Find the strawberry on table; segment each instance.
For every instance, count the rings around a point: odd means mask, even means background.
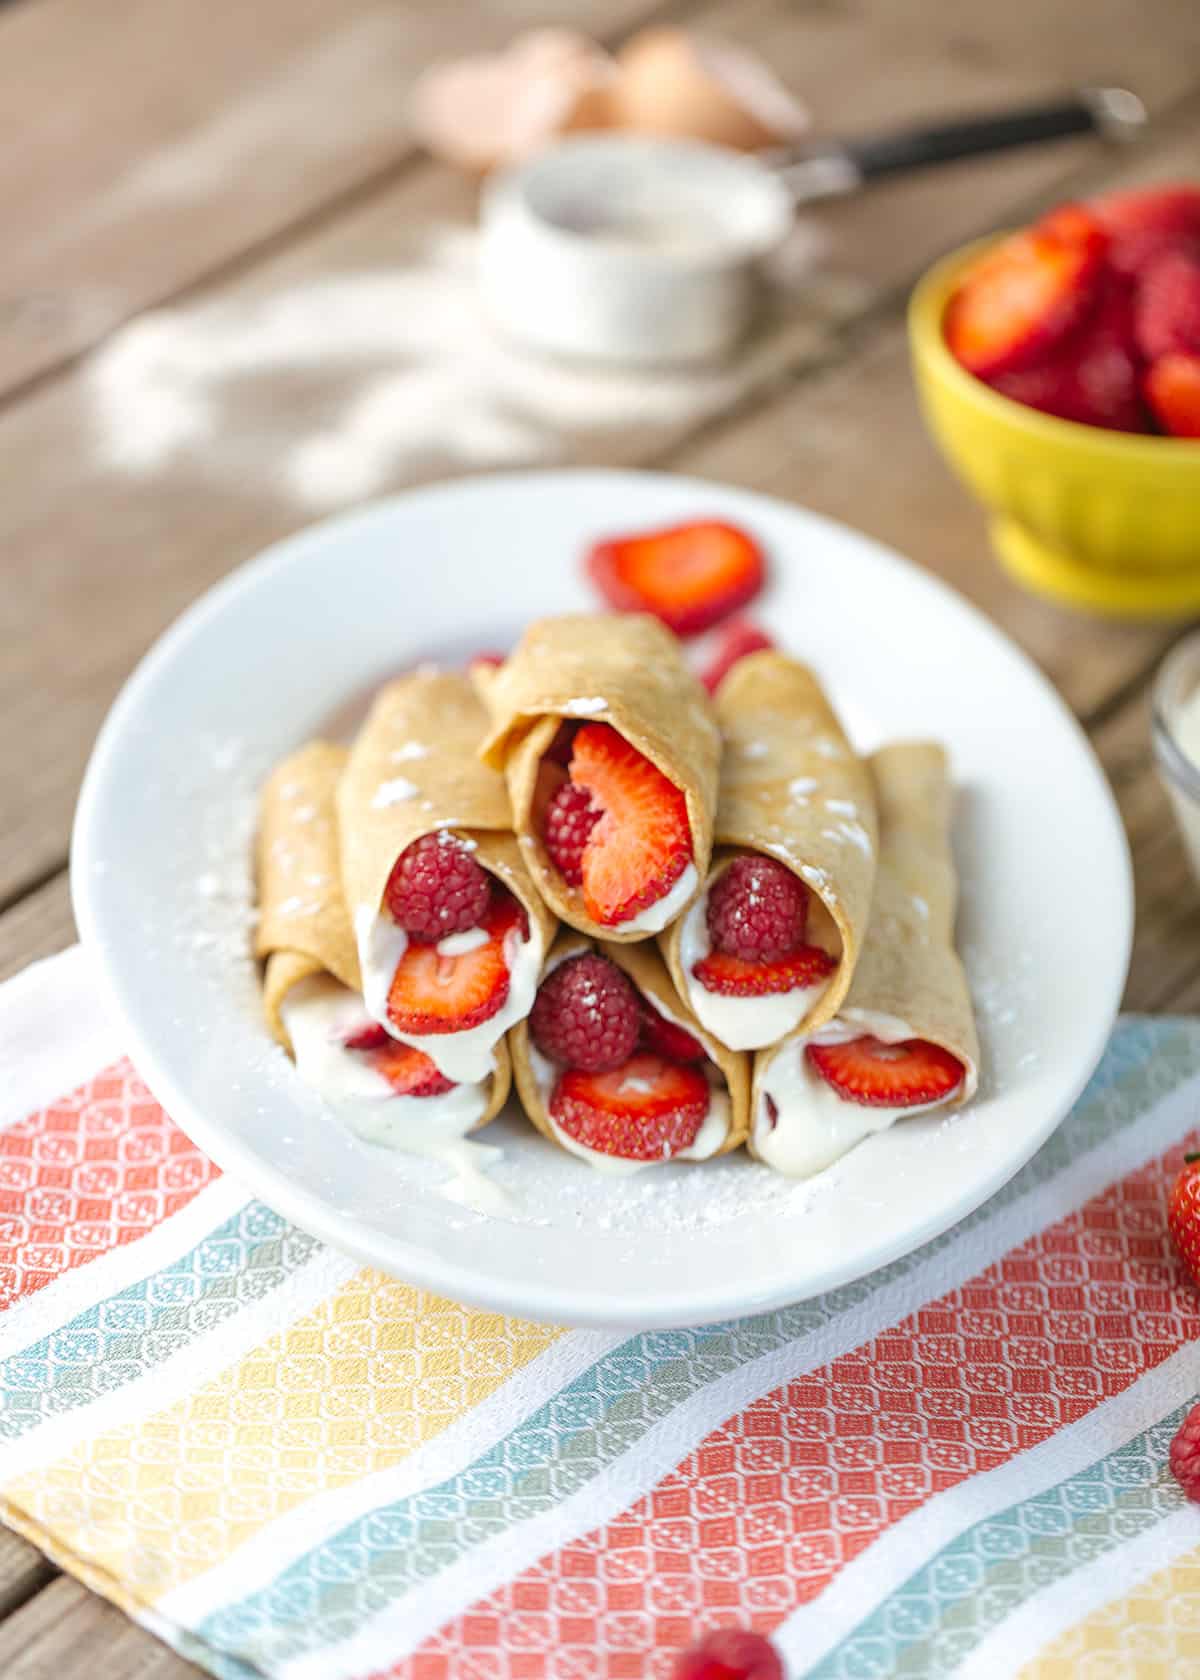
[[[466,1031],[493,1017],[504,1005],[510,990],[510,972],[505,946],[509,934],[518,930],[522,938],[528,937],[528,920],[524,910],[506,890],[497,887],[479,926],[487,941],[471,951],[452,957],[440,955],[435,944],[410,943],[398,964],[389,989],[387,1016],[398,1031],[419,1036]]]
[[[1145,377],[1146,400],[1163,430],[1175,437],[1200,439],[1200,355],[1174,353],[1160,358],[1151,366]]]
[[[578,862],[585,909],[595,922],[610,926],[626,922],[662,898],[683,874],[692,858],[692,837],[684,794],[650,761],[609,724],[586,724],[575,737],[569,774],[571,784],[586,791],[601,816],[588,833]]]
[[[845,1100],[868,1106],[895,1108],[922,1106],[947,1098],[963,1082],[964,1070],[958,1059],[945,1049],[926,1040],[912,1039],[891,1045],[868,1034],[839,1044],[808,1044],[805,1053],[809,1064]]]
[[[813,945],[802,945],[775,962],[748,961],[733,955],[713,950],[693,965],[693,975],[709,992],[732,997],[755,997],[779,994],[813,986],[828,978],[837,966],[835,959],[820,947]]]
[[[720,683],[736,662],[752,653],[773,648],[775,644],[767,633],[747,619],[735,617],[724,627],[710,662],[701,673],[701,680],[710,693],[715,693]]]
[[[1183,1167],[1177,1177],[1170,1196],[1168,1208],[1168,1229],[1178,1251],[1193,1279],[1200,1284],[1200,1151],[1186,1154]]]
[[[948,305],[944,324],[945,340],[957,360],[970,371],[986,379],[1028,367],[1051,353],[1086,318],[1095,302],[1104,272],[1105,237],[1096,220],[1080,207],[1066,206],[1044,221],[1003,241],[969,270]]]
[[[618,610],[653,613],[681,637],[708,629],[746,605],[764,586],[766,567],[762,549],[746,531],[726,522],[713,520],[693,522],[655,531],[603,540],[592,547],[586,558],[587,571],[603,596]]]
[[[569,1068],[559,1078],[550,1097],[549,1113],[559,1128],[583,1147],[628,1160],[661,1160],[675,1155],[692,1145],[708,1112],[711,1088],[701,1070],[640,1051],[615,1070],[598,1073]]]
[[[1169,1453],[1169,1466],[1174,1476],[1189,1500],[1200,1503],[1200,1404],[1191,1409],[1172,1442]]]

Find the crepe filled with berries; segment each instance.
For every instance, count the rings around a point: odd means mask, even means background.
[[[316,1082],[323,1092],[357,1104],[365,1097],[445,1098],[455,1087],[422,1052],[399,1042],[369,1017],[361,997],[361,974],[353,930],[342,893],[335,795],[349,756],[344,748],[314,740],[281,763],[266,782],[261,799],[257,852],[259,907],[254,954],[265,962],[262,1006],[271,1032],[307,1076],[313,1063],[305,1048],[314,1049],[324,1077]],[[507,1047],[502,1041],[496,1048],[479,1098],[467,1097],[473,1126],[487,1123],[505,1103],[512,1079]]]
[[[869,759],[879,809],[880,857],[870,923],[850,989],[834,1018],[817,1030],[760,1052],[755,1060],[751,1151],[780,1170],[803,1176],[822,1169],[861,1139],[912,1113],[957,1106],[969,1101],[978,1087],[979,1045],[967,979],[953,942],[957,883],[950,842],[952,793],[945,751],[934,742],[914,742],[886,746]]]
[[[719,733],[709,697],[686,663],[676,637],[658,620],[643,613],[552,618],[532,624],[509,659],[499,668],[474,673],[492,722],[482,750],[486,763],[504,771],[511,799],[512,820],[537,887],[555,914],[582,932],[613,941],[645,939],[679,914],[704,879],[711,853],[720,750]]]
[[[509,1034],[514,1073],[525,1113],[544,1136],[602,1169],[628,1169],[673,1159],[709,1159],[738,1147],[746,1138],[749,1120],[750,1059],[724,1047],[702,1028],[678,996],[654,944],[599,942],[564,928],[550,955],[531,1016]]]
[[[739,658],[716,690],[715,706],[725,742],[715,828],[718,847],[700,897],[660,940],[676,988],[708,1030],[734,1049],[758,1049],[832,1017],[848,992],[866,931],[875,877],[878,828],[873,784],[816,678],[806,666],[773,649]]]
[[[467,676],[425,668],[382,688],[352,748],[337,796],[343,890],[355,937],[368,1010],[391,1034],[430,1055],[443,1073],[457,1081],[483,1078],[495,1043],[531,1004],[539,971],[557,923],[534,886],[513,834],[504,780],[477,757],[487,718]]]

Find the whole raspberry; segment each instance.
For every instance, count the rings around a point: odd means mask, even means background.
[[[385,888],[384,903],[395,921],[417,942],[434,943],[450,935],[477,927],[487,910],[491,892],[489,876],[461,841],[443,830],[423,836],[408,846],[397,861]]]
[[[707,912],[709,933],[715,950],[747,962],[777,962],[804,942],[808,903],[807,889],[783,864],[757,854],[746,854],[736,857],[709,893]]]
[[[630,980],[611,960],[591,952],[568,960],[552,971],[540,988],[530,1016],[530,1030],[536,1047],[550,1059],[585,1072],[612,1071],[626,1062],[636,1049],[640,1027],[639,998]]]
[[[774,1646],[761,1635],[739,1628],[725,1628],[708,1635],[681,1655],[673,1672],[673,1680],[786,1680],[783,1664]]]
[[[602,813],[593,806],[589,791],[568,781],[559,788],[547,807],[544,826],[544,843],[551,859],[568,885],[579,886],[582,879],[582,858],[586,842]]]
[[[1200,1502],[1200,1403],[1191,1409],[1170,1446],[1169,1459],[1170,1469],[1186,1495],[1192,1501]]]

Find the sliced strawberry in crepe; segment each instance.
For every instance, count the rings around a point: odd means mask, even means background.
[[[638,1053],[616,1070],[600,1073],[566,1070],[556,1082],[548,1111],[561,1130],[580,1144],[597,1152],[631,1160],[661,1160],[675,1155],[692,1145],[708,1112],[711,1090],[702,1071],[652,1054]]]
[[[693,522],[655,531],[609,539],[597,543],[587,554],[586,569],[604,597],[620,611],[653,613],[679,635],[692,635],[709,628],[747,604],[763,588],[766,572],[764,553],[750,534],[728,523],[714,520]]]
[[[964,1066],[950,1052],[926,1040],[916,1039],[890,1044],[868,1034],[846,1042],[826,1045],[808,1044],[805,1054],[811,1066],[842,1098],[860,1105],[895,1108],[921,1106],[941,1101],[958,1088],[964,1078]]]
[[[730,954],[714,950],[694,964],[692,973],[708,991],[732,997],[751,997],[777,994],[813,986],[828,978],[837,966],[837,960],[819,946],[801,945],[784,957],[772,962],[748,961]]]
[[[442,956],[435,945],[411,943],[398,964],[390,986],[387,1009],[389,1019],[398,1031],[419,1036],[466,1031],[488,1020],[503,1007],[510,990],[510,971],[505,945],[508,934],[519,929],[521,939],[528,938],[528,919],[524,910],[508,892],[497,888],[479,925],[487,940],[472,950],[457,956]]]
[[[644,1049],[668,1060],[683,1063],[705,1061],[707,1054],[703,1046],[692,1034],[660,1014],[644,999],[641,1014],[641,1040]]]
[[[575,738],[570,770],[570,783],[587,791],[600,816],[588,833],[578,862],[586,912],[598,923],[613,926],[627,921],[665,896],[692,861],[692,840],[685,796],[656,766],[607,723],[583,726]]]

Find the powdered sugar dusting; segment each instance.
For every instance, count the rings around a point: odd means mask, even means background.
[[[412,799],[420,791],[417,784],[403,777],[398,777],[379,784],[371,801],[371,808],[376,809],[387,808]]]

